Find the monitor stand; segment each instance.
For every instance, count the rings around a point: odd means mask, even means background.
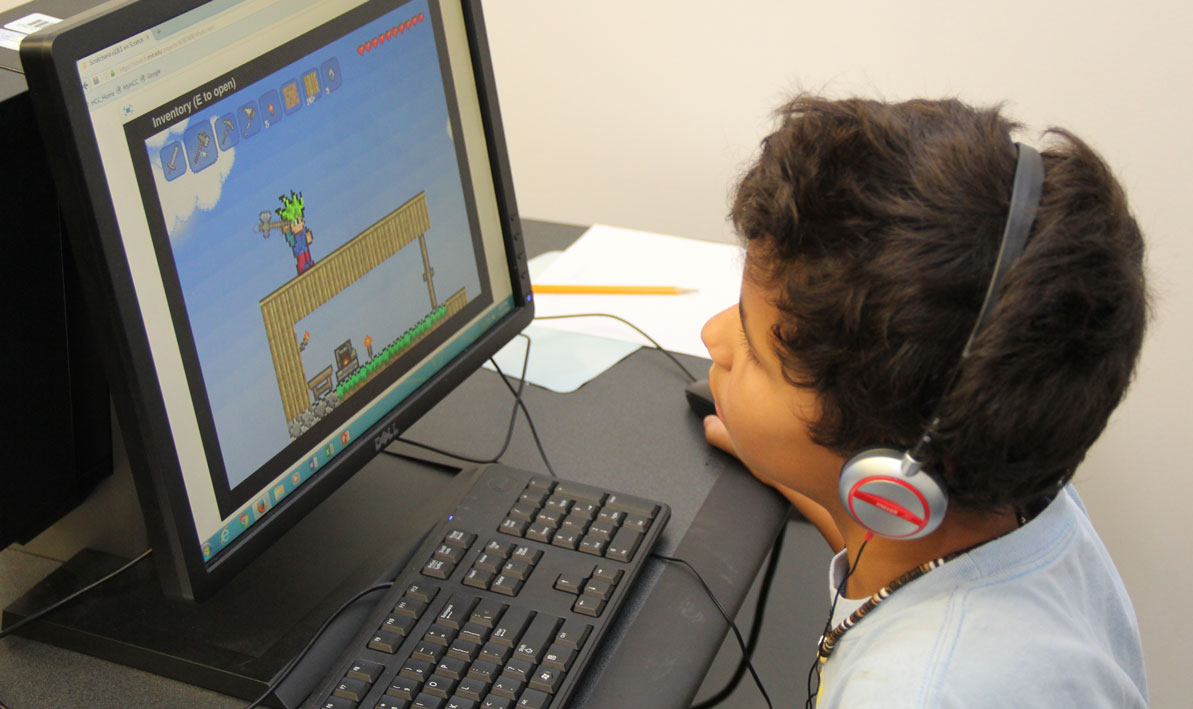
[[[209,600],[199,604],[169,599],[162,594],[152,563],[143,562],[66,606],[17,631],[20,635],[249,700],[259,697],[279,670],[304,647],[325,619],[356,593],[383,578],[391,578],[427,532],[469,486],[474,475],[439,456],[418,454],[406,446],[389,449],[367,465]],[[129,559],[85,548],[3,611],[5,628],[126,564]],[[372,596],[355,605],[284,685],[265,703],[286,708],[298,705],[322,677],[377,599]],[[411,490],[426,491],[425,495],[410,495]]]

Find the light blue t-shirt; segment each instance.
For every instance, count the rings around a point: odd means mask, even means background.
[[[898,589],[843,635],[823,670],[819,709],[869,707],[1147,707],[1147,688],[1137,621],[1123,583],[1074,490],[1070,486],[1026,526],[976,548]],[[834,594],[847,565],[843,552],[830,564],[830,592]],[[833,616],[834,628],[863,602],[841,598]]]

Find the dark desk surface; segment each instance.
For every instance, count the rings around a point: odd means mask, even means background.
[[[659,351],[639,350],[573,394],[560,394],[529,386],[525,397],[554,468],[562,476],[661,499],[673,507],[673,516],[657,551],[685,559],[695,566],[730,613],[738,610],[784,521],[789,505],[728,457],[706,445],[699,421],[688,411],[683,394],[685,376]],[[699,688],[728,628],[688,570],[652,559],[607,641],[589,682],[579,690],[577,704],[585,707],[686,706]],[[150,706],[237,707],[244,701],[19,637],[0,640],[0,699],[16,709],[38,706]],[[481,370],[405,434],[410,438],[460,451],[486,451],[499,445],[501,433],[493,421],[507,417],[509,395],[494,373]],[[10,548],[0,553],[0,608],[8,604],[59,564],[55,561]],[[565,247],[583,232],[583,228],[527,220],[524,225],[530,255]],[[546,471],[527,428],[520,422],[503,463],[536,471]],[[707,360],[683,356],[680,360],[700,377],[707,368]],[[817,616],[823,611],[820,589],[810,600]],[[501,414],[482,404],[492,401]],[[813,541],[800,535],[799,545]]]

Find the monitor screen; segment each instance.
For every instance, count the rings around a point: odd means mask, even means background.
[[[40,119],[54,116],[68,128],[54,166],[67,211],[75,210],[72,238],[86,241],[94,307],[111,326],[110,359],[114,392],[163,584],[172,596],[204,598],[328,494],[530,320],[532,307],[494,94],[475,3],[357,0],[214,0],[207,2],[136,2],[101,16],[69,22],[22,50]]]

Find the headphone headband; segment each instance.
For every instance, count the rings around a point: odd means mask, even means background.
[[[935,477],[922,469],[921,450],[928,444],[939,421],[939,410],[955,383],[974,342],[990,320],[999,302],[998,289],[1007,271],[1023,250],[1037,213],[1043,189],[1043,161],[1038,152],[1029,146],[1016,142],[1018,155],[1010,203],[997,258],[981,307],[958,361],[934,411],[928,427],[912,449],[905,452],[883,447],[870,447],[858,452],[844,465],[839,483],[839,493],[848,514],[863,527],[877,535],[900,539],[914,539],[928,535],[939,526],[947,510],[947,492]]]

